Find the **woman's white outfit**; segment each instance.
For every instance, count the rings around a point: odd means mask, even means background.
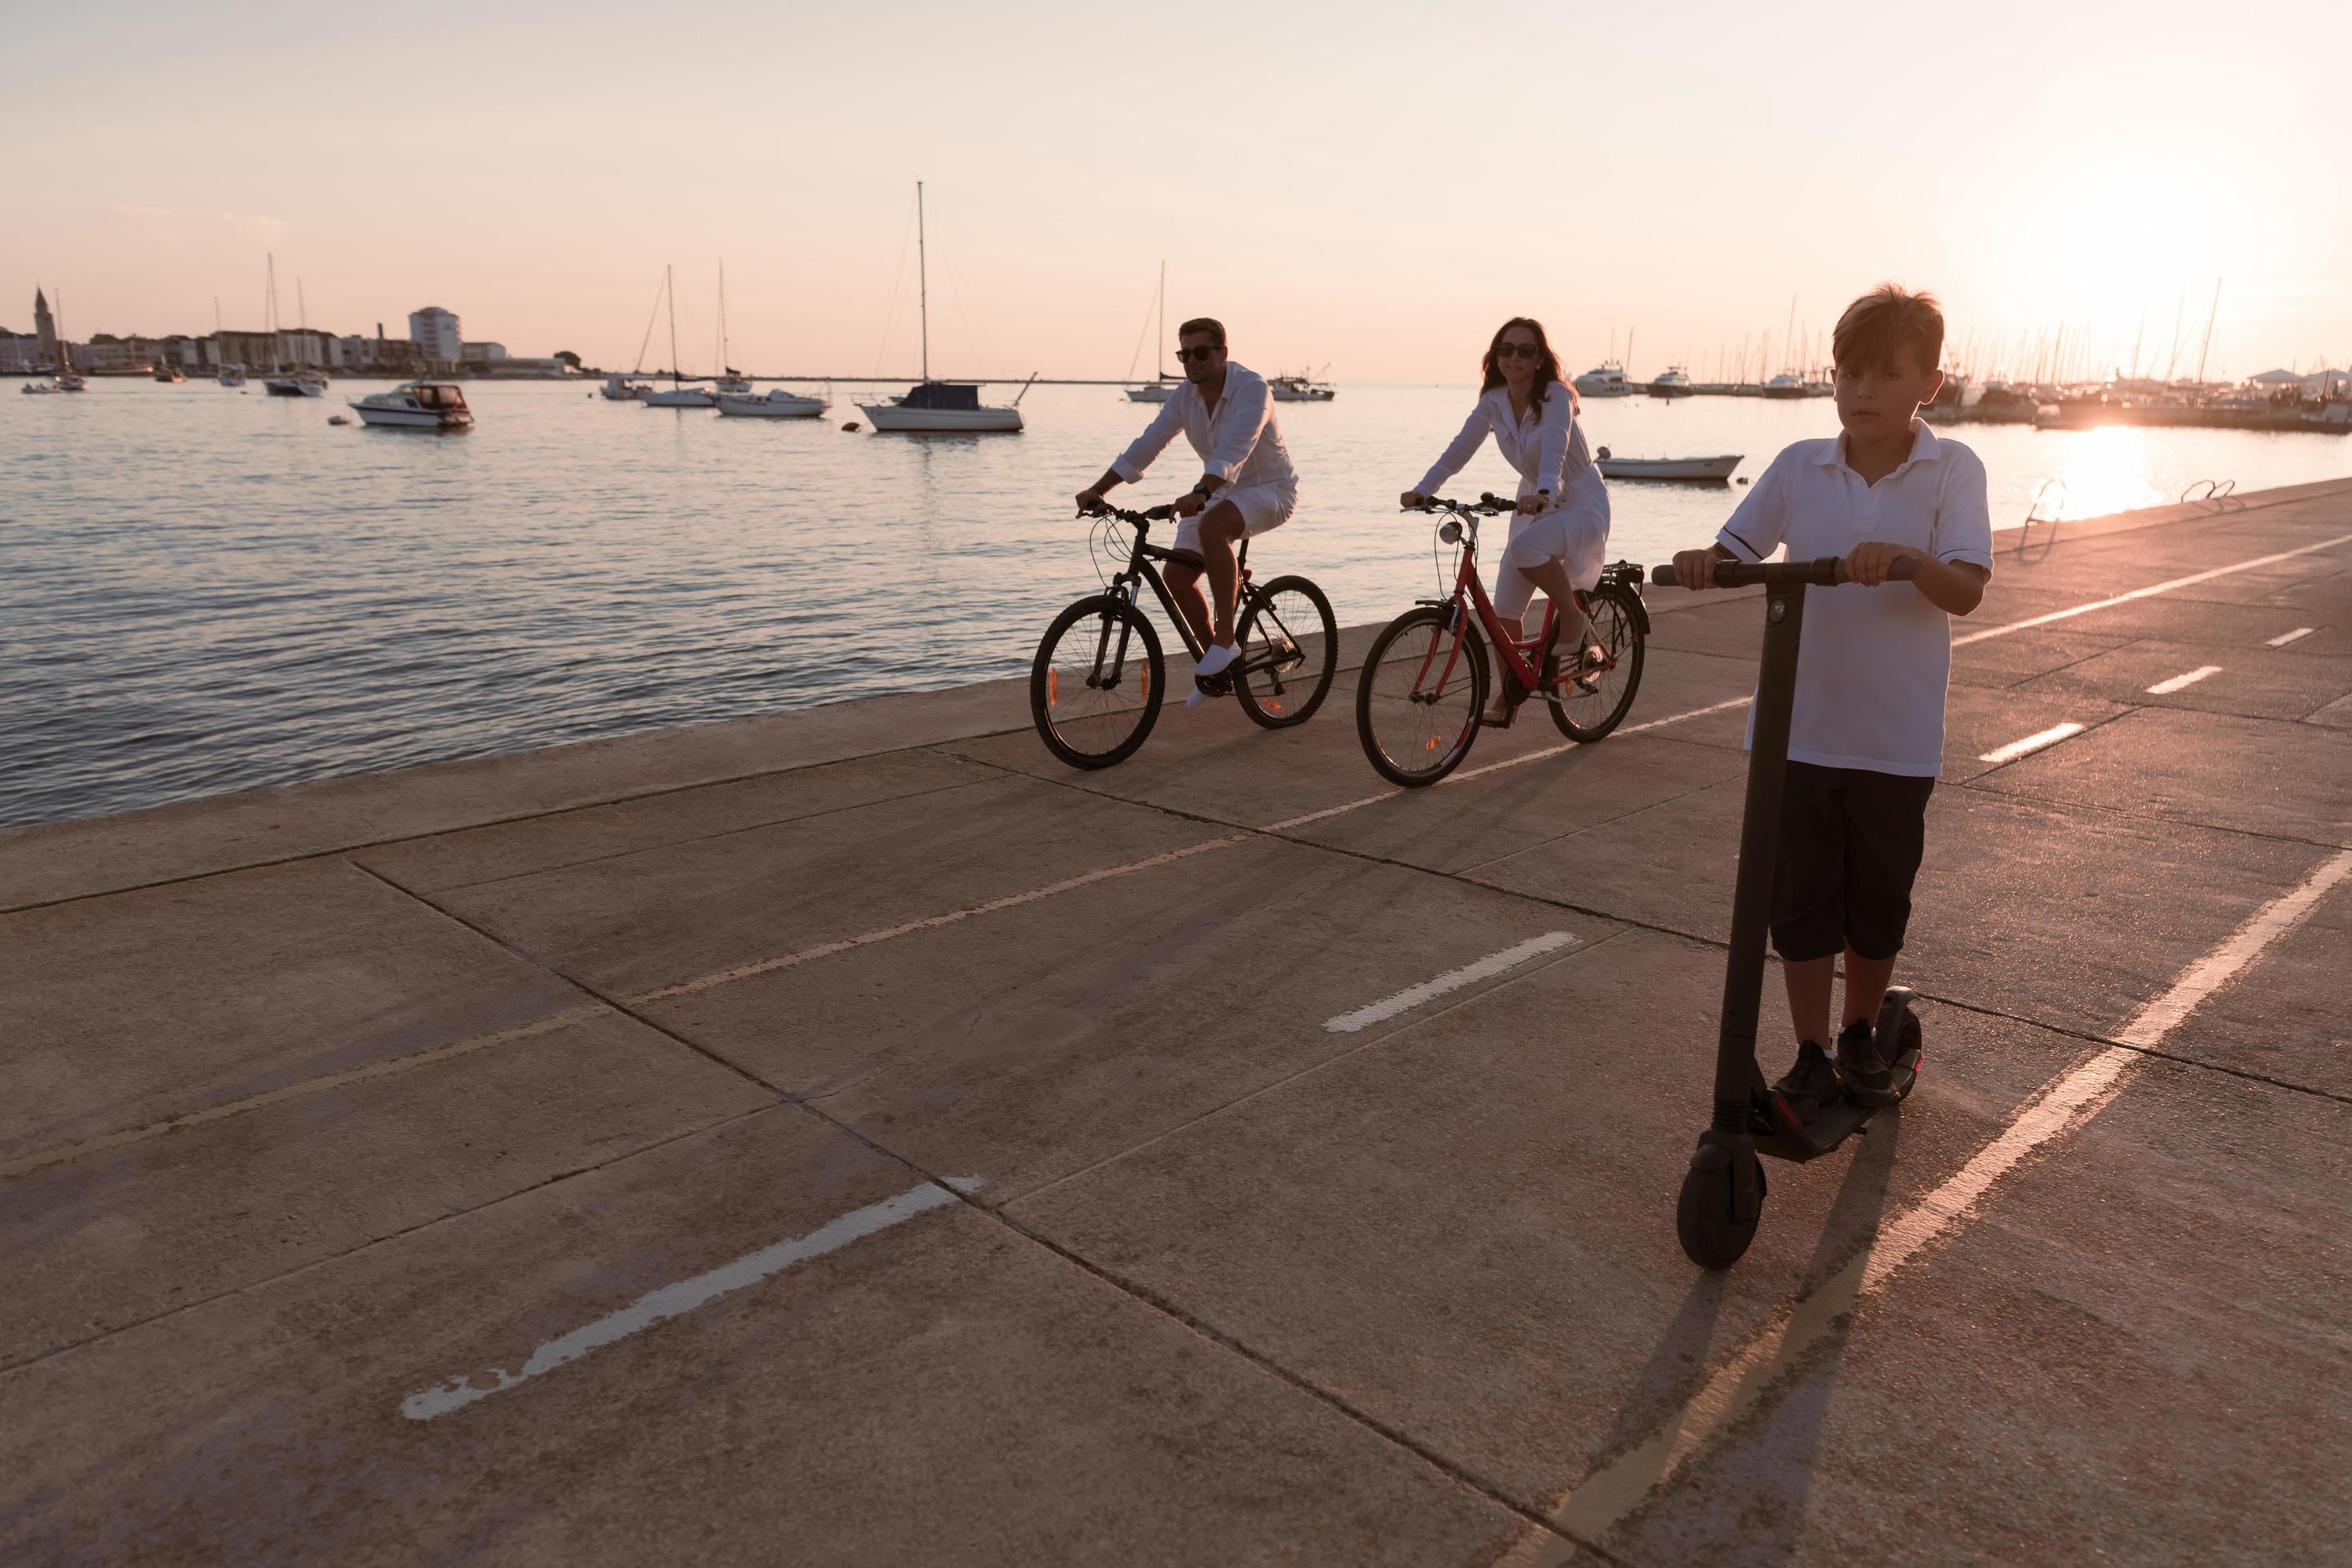
[[[1507,544],[1499,555],[1492,598],[1498,616],[1509,622],[1523,616],[1535,590],[1519,568],[1563,559],[1573,586],[1587,591],[1597,585],[1606,558],[1610,512],[1608,494],[1574,415],[1570,389],[1555,380],[1521,419],[1514,419],[1507,386],[1484,393],[1457,435],[1414,489],[1423,496],[1434,494],[1467,464],[1490,432],[1501,454],[1520,475],[1518,498],[1548,490],[1552,500],[1545,511],[1514,515]]]

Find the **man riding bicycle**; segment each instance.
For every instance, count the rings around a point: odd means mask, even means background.
[[[1139,437],[1094,485],[1076,497],[1079,510],[1091,511],[1102,504],[1104,493],[1122,482],[1136,483],[1181,429],[1204,464],[1201,480],[1172,505],[1181,520],[1164,581],[1179,610],[1206,647],[1187,706],[1197,706],[1207,694],[1197,679],[1222,673],[1236,658],[1234,618],[1240,582],[1234,543],[1287,521],[1297,503],[1297,479],[1275,417],[1265,378],[1228,359],[1224,327],[1215,319],[1199,318],[1181,325],[1178,355],[1187,378]],[[1213,623],[1198,584],[1204,569],[1215,596]]]

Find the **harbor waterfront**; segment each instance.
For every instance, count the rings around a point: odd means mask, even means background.
[[[0,1356],[0,1560],[9,1563],[413,1562],[1484,1565],[2334,1561],[2352,1528],[2344,1194],[2352,1180],[2352,480],[1996,535],[1996,575],[1955,642],[1931,859],[1903,959],[1929,1043],[1917,1089],[1842,1159],[1772,1167],[1769,1223],[1736,1271],[1702,1273],[1676,1247],[1674,1194],[1706,1110],[1762,602],[1659,587],[1642,700],[1623,730],[1586,747],[1521,721],[1439,788],[1380,789],[1340,710],[1267,732],[1226,701],[1170,714],[1133,761],[1081,775],[1044,754],[1018,678],[913,692],[0,832],[1,1220],[13,1266]],[[501,451],[476,437],[351,437],[401,510],[348,514],[303,557],[250,520],[230,537],[274,552],[348,647],[391,614],[359,590],[432,535],[478,535],[436,616],[483,616],[464,590],[594,526],[532,502],[548,464],[410,471]],[[906,531],[842,503],[830,531],[872,534],[842,635],[922,652],[984,593],[929,577]],[[756,492],[732,515],[663,513],[642,531],[765,571],[795,560],[790,521],[751,554]],[[734,468],[677,435],[590,471],[614,513],[693,455],[722,496]],[[1021,493],[913,476],[971,453],[880,441],[854,451],[878,496]],[[713,620],[773,612],[693,577]],[[214,527],[238,493],[219,472],[193,479]],[[578,594],[618,626],[631,602],[590,579]],[[1341,633],[1340,693],[1368,638]]]
[[[1068,502],[1149,416],[1110,386],[1035,385],[1023,400],[1023,435],[902,437],[840,428],[860,416],[845,383],[824,419],[758,421],[604,401],[581,384],[467,382],[477,426],[465,435],[328,426],[327,411],[388,384],[339,379],[327,404],[185,384],[100,378],[75,397],[8,398],[0,440],[0,717],[11,737],[11,767],[0,775],[0,825],[88,816],[220,793],[969,682],[1024,670],[1052,613],[1097,581],[1088,534]],[[1303,479],[1297,518],[1255,547],[1256,567],[1308,572],[1329,594],[1342,626],[1380,622],[1437,587],[1429,526],[1392,504],[1462,419],[1469,387],[1349,385],[1330,404],[1284,404],[1279,416]],[[1985,458],[1996,525],[2013,523],[2042,495],[2042,513],[2081,517],[2170,501],[2197,480],[2235,480],[2240,492],[2352,473],[2352,447],[2327,437],[2198,430],[2050,431],[1975,425],[1947,431]],[[1741,453],[1736,479],[1751,480],[1787,441],[1835,429],[1828,402],[1630,396],[1587,403],[1590,439],[1623,458]],[[1612,555],[1649,563],[1712,534],[1744,489],[1612,482]],[[1167,465],[1119,500],[1165,500],[1190,478]],[[1510,473],[1487,451],[1456,487],[1508,489]]]

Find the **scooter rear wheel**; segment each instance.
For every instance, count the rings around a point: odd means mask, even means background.
[[[1689,1260],[1705,1269],[1718,1270],[1729,1268],[1746,1253],[1759,1226],[1766,1186],[1761,1163],[1748,1142],[1744,1148],[1717,1142],[1704,1139],[1690,1163],[1678,1198],[1676,1220],[1677,1237]],[[1739,1164],[1744,1160],[1752,1173],[1756,1195],[1752,1212],[1739,1217]]]

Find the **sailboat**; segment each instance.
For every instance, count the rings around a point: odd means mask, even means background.
[[[730,363],[723,258],[719,264],[718,361],[721,370],[714,384],[714,392],[722,397],[730,395],[749,396],[753,391],[752,383],[734,370]]]
[[[298,279],[298,303],[300,310],[302,347],[299,355],[299,366],[290,372],[284,371],[266,381],[266,391],[271,395],[322,397],[328,389],[328,379],[322,371],[308,364],[307,302],[302,285]],[[270,272],[269,304],[273,320],[278,314],[274,280],[274,258],[273,255],[269,261]],[[272,321],[273,348],[282,329],[282,321]]]
[[[710,408],[716,406],[713,394],[699,385],[688,386],[679,372],[675,326],[674,269],[665,266],[665,295],[667,300],[672,365],[672,386],[666,391],[650,386],[639,389],[636,396],[647,406]]]
[[[928,347],[927,237],[924,226],[922,182],[918,182],[919,275],[921,321],[923,380],[901,398],[892,402],[860,405],[877,433],[1018,433],[1024,426],[1018,406],[982,405],[977,384],[936,382],[930,378]]]
[[[58,342],[58,365],[54,379],[55,390],[61,393],[79,393],[87,390],[86,380],[73,370],[71,347],[62,326],[62,293],[60,289],[54,315]]]
[[[1152,404],[1166,403],[1184,378],[1172,376],[1161,367],[1153,384],[1126,388],[1125,395],[1132,402]],[[1165,300],[1165,260],[1160,265],[1159,284],[1156,299],[1156,364],[1165,351],[1164,303]]]

